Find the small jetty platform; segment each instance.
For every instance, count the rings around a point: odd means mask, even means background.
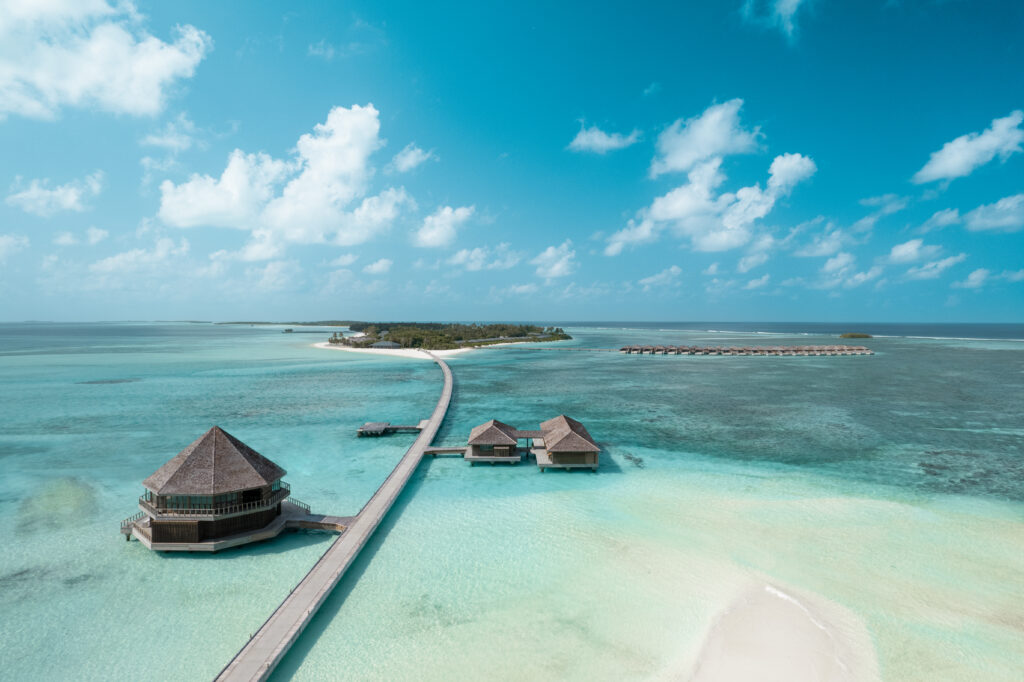
[[[361,437],[379,437],[387,434],[403,432],[420,432],[427,427],[429,420],[422,420],[416,425],[395,425],[388,422],[367,422],[357,429],[357,435]]]
[[[375,531],[406,485],[432,442],[447,412],[452,395],[453,381],[451,370],[443,360],[427,351],[423,351],[440,366],[445,377],[441,395],[430,418],[421,423],[419,435],[393,470],[358,514],[345,525],[345,530],[243,647],[216,677],[216,681],[265,681],[309,623]]]
[[[662,345],[629,345],[619,348],[621,354],[653,355],[726,356],[767,356],[790,357],[829,356],[849,356],[874,355],[873,351],[864,346],[838,345],[784,346],[709,347]]]

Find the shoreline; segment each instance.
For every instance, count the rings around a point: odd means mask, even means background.
[[[316,348],[382,356],[399,357],[432,361],[430,357],[426,355],[418,349],[386,349],[356,348],[338,344],[332,344],[328,342],[319,342],[311,345]],[[439,357],[446,357],[475,350],[473,347],[439,350],[431,350],[430,352]]]
[[[332,344],[328,342],[319,342],[311,345],[318,348],[376,355],[387,355],[391,356],[418,359],[430,359],[418,349],[411,348],[391,349],[356,348],[339,344]],[[502,343],[492,343],[485,346],[470,346],[454,349],[430,350],[429,352],[440,357],[447,357],[468,352],[482,348],[489,348],[520,345],[526,345],[530,342],[504,342]]]

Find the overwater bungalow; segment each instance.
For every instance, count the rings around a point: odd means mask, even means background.
[[[152,550],[213,551],[275,536],[286,526],[281,512],[308,514],[309,508],[302,503],[287,501],[291,489],[282,479],[287,471],[215,425],[142,482],[146,492],[139,499],[140,512],[121,523],[128,540],[133,536]]]
[[[541,424],[539,430],[522,430],[494,419],[474,427],[471,431],[463,457],[472,464],[479,462],[495,463],[517,463],[521,460],[523,451],[533,455],[542,472],[548,468],[589,468],[596,471],[599,465],[598,454],[600,450],[581,423],[564,415],[560,415]],[[519,442],[525,440],[525,446],[520,449]]]
[[[473,428],[470,434],[464,458],[472,463],[479,462],[518,462],[520,457],[518,449],[518,431],[512,426],[493,419]]]
[[[547,468],[560,468],[564,469],[587,468],[596,471],[599,464],[598,456],[600,449],[590,435],[586,428],[579,422],[564,415],[560,415],[541,424],[544,447],[533,450],[542,473]]]

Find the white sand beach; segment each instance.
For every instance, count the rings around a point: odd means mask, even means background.
[[[333,344],[326,342],[312,344],[314,347],[356,353],[360,353],[381,356],[392,356],[416,359],[430,360],[429,356],[417,349],[388,349],[356,348],[347,346],[340,344]],[[446,357],[475,350],[472,347],[464,348],[430,351],[435,355],[442,357]]]
[[[866,628],[852,612],[818,595],[800,594],[798,599],[790,589],[785,591],[769,584],[754,587],[740,596],[712,623],[690,678],[696,682],[722,682],[740,680],[803,682],[860,682],[880,679],[874,648]]]

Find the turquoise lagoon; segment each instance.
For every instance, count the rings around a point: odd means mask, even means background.
[[[538,472],[535,467],[471,467],[452,457],[425,461],[379,532],[277,671],[274,679],[604,679],[685,677],[712,620],[748,586],[766,583],[821,595],[857,614],[871,635],[883,679],[1020,680],[1024,644],[1024,342],[911,338],[871,339],[874,357],[829,358],[647,357],[489,348],[453,357],[456,393],[438,442],[462,443],[471,426],[492,417],[528,428],[562,411],[583,420],[605,449],[600,472]],[[141,480],[215,423],[287,468],[293,494],[319,511],[344,515],[356,513],[409,446],[412,436],[357,440],[354,428],[368,419],[410,423],[429,414],[442,384],[439,370],[429,362],[315,349],[316,334],[282,334],[280,328],[175,324],[0,325],[0,562],[0,656],[8,679],[182,680],[213,677],[325,550],[333,536],[306,532],[213,556],[155,554],[120,537],[117,522],[134,511]],[[602,348],[642,342],[731,345],[834,342],[830,337],[595,327],[572,328],[573,345]]]

